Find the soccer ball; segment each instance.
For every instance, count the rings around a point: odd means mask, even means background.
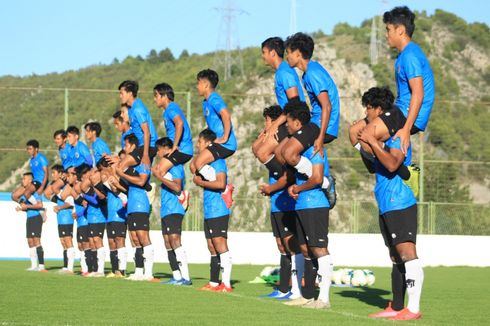
[[[342,277],[343,269],[339,269],[332,272],[332,275],[331,280],[334,284],[338,285],[342,284]]]
[[[364,272],[366,276],[367,285],[370,286],[372,286],[375,282],[375,278],[374,273],[370,270],[365,269]]]
[[[344,269],[341,278],[341,280],[343,284],[351,285],[351,281],[353,274],[353,270],[351,269]]]
[[[353,273],[351,281],[351,284],[354,286],[365,286],[367,283],[366,275],[364,271],[362,270],[355,270]]]

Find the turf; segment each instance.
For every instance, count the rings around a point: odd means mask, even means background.
[[[48,273],[36,273],[23,271],[29,264],[25,261],[0,261],[0,325],[137,325],[198,324],[202,325],[239,324],[257,324],[318,325],[323,324],[338,325],[388,325],[390,321],[369,319],[366,314],[382,309],[390,297],[389,268],[370,268],[375,272],[376,282],[373,287],[361,288],[332,288],[331,295],[332,309],[320,311],[287,306],[270,299],[259,299],[259,295],[268,293],[272,290],[268,285],[247,283],[260,273],[262,266],[239,265],[233,267],[234,292],[230,294],[202,292],[196,290],[207,282],[209,268],[205,265],[190,265],[194,283],[193,287],[180,287],[156,283],[134,282],[117,279],[97,279],[75,276],[57,275],[59,262],[47,262]],[[489,268],[473,268],[463,267],[449,268],[425,268],[425,280],[422,301],[423,319],[415,322],[400,322],[411,325],[471,325],[488,324],[490,301]],[[164,264],[155,264],[156,276],[166,279],[170,277],[168,265]]]

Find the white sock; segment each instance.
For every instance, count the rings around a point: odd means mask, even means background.
[[[181,270],[174,270],[176,271],[172,271],[174,281],[175,280],[180,280],[182,279],[182,275],[180,271]]]
[[[304,174],[308,177],[311,177],[313,172],[312,169],[312,164],[310,160],[303,156],[300,156],[300,159],[296,166],[294,166],[298,173]]]
[[[97,250],[98,268],[97,273],[104,273],[105,257],[105,252],[104,247],[102,247],[98,249]]]
[[[222,271],[222,281],[225,285],[227,287],[231,287],[231,281],[232,261],[231,256],[229,251],[220,254],[220,263]]]
[[[85,251],[81,250],[80,253],[80,264],[82,273],[84,273],[88,272],[88,267],[86,263]]]
[[[214,168],[209,165],[205,164],[199,171],[199,173],[208,181],[216,181],[216,172]]]
[[[330,183],[327,177],[324,176],[323,179],[322,186],[321,186],[323,189],[327,189],[329,187]]]
[[[173,181],[173,177],[171,173],[169,172],[168,172],[162,177],[165,179],[170,180],[168,181]]]
[[[137,267],[135,269],[134,275],[138,277],[143,276],[143,268]]]
[[[33,269],[38,267],[38,259],[36,247],[32,247],[28,250],[30,250],[31,268],[33,268]]]
[[[67,249],[67,253],[68,261],[67,269],[72,272],[73,272],[74,263],[75,255],[75,249],[72,247],[71,247]]]
[[[188,265],[186,253],[182,246],[178,247],[179,248],[174,249],[174,251],[176,255],[177,262],[178,262],[181,275],[185,280],[190,280]]]
[[[406,275],[406,279],[408,298],[408,303],[407,307],[410,312],[414,313],[418,313],[420,309],[420,300],[422,289],[423,282],[424,278],[424,274],[421,263],[419,259],[415,259],[405,263]]]
[[[45,265],[43,264],[39,264],[39,270],[44,270],[45,269]]]
[[[28,200],[32,205],[36,204],[37,202],[36,198],[32,195],[31,195]]]
[[[329,303],[329,292],[331,283],[331,279],[333,267],[332,260],[330,255],[326,255],[317,259],[318,261],[318,277],[320,278],[319,283],[320,292],[319,293],[318,299],[325,303]]]
[[[126,204],[128,200],[128,198],[126,194],[121,192],[118,195],[119,198],[121,199],[123,206],[126,205]]]
[[[122,247],[122,248],[117,249],[119,263],[118,261],[118,269],[121,271],[125,271],[127,267],[127,254],[126,247]]]
[[[295,254],[291,256],[291,280],[292,284],[291,291],[293,297],[297,297],[301,296],[301,283],[304,271],[304,257],[300,252],[299,254]]]
[[[65,200],[65,204],[66,203],[73,207],[73,209],[75,205],[74,202],[74,198],[72,196],[68,196]]]
[[[154,250],[152,244],[149,245],[144,247],[143,246],[144,266],[144,273],[145,277],[148,277],[153,276],[153,272],[154,254]]]

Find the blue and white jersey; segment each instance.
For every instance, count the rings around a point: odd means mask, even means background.
[[[92,167],[93,165],[93,159],[89,149],[87,145],[81,141],[78,141],[76,145],[75,146],[71,146],[70,156],[71,158],[71,162],[74,167],[78,167],[84,163]]]
[[[224,133],[224,126],[220,114],[221,111],[227,109],[225,103],[221,97],[217,92],[212,92],[208,98],[203,101],[203,114],[208,126],[217,136],[217,138],[221,138]],[[237,147],[237,142],[235,137],[233,125],[231,125],[231,130],[227,142],[221,145],[227,149],[234,151],[236,151]]]
[[[128,110],[128,114],[131,128],[133,132],[139,141],[139,146],[144,146],[144,134],[141,125],[147,123],[149,128],[150,136],[150,141],[149,146],[153,148],[158,137],[153,121],[150,114],[148,110],[142,101],[138,98],[134,100],[132,106]]]
[[[428,60],[420,47],[411,41],[399,54],[395,62],[395,72],[397,88],[397,96],[394,105],[399,106],[406,118],[408,115],[408,111],[412,93],[410,88],[409,81],[414,78],[418,77],[422,77],[423,81],[423,85],[424,95],[420,110],[414,124],[418,128],[423,131],[426,127],[433,107],[435,96],[435,86],[433,74]]]
[[[40,183],[44,180],[45,174],[44,168],[48,168],[48,161],[45,155],[39,152],[35,156],[30,159],[30,165],[31,171],[33,175],[33,180],[36,181]]]
[[[97,164],[104,155],[111,155],[111,151],[109,147],[106,143],[105,141],[100,138],[97,137],[95,141],[92,143],[92,147],[93,155],[95,160],[95,164]]]
[[[125,206],[124,208],[123,206],[122,201],[114,192],[108,190],[107,195],[107,222],[126,222],[127,215]]]
[[[404,209],[416,204],[416,199],[411,189],[407,186],[396,172],[390,173],[376,158],[375,161],[376,184],[374,190],[375,195],[379,208],[380,215],[390,211]],[[394,140],[390,137],[385,143],[386,146],[392,149],[396,149],[401,150],[401,145],[400,138]],[[407,166],[411,164],[411,158],[412,154],[411,147],[410,145],[403,164]]]
[[[185,211],[181,203],[179,202],[178,197],[179,194],[174,193],[174,192],[162,184],[160,193],[161,195],[161,204],[160,215],[162,219],[169,215],[174,214],[179,214],[184,215]],[[182,182],[182,190],[184,189],[185,181],[185,177],[183,165],[179,164],[181,165],[173,166],[168,172],[171,174],[174,181],[178,179]]]
[[[297,74],[294,68],[290,67],[286,61],[282,61],[275,73],[275,92],[278,103],[281,108],[284,109],[284,106],[289,102],[286,91],[293,87],[296,87],[299,95],[299,99],[304,102],[305,99],[301,83]]]
[[[179,151],[188,155],[193,155],[193,150],[191,130],[188,123],[186,118],[183,113],[181,109],[175,102],[171,102],[168,106],[163,113],[163,119],[165,124],[167,137],[169,137],[175,143],[175,137],[176,129],[175,124],[173,120],[176,116],[180,117],[183,123],[183,132],[180,140],[178,145]]]
[[[59,150],[59,156],[64,169],[65,170],[66,170],[71,166],[73,165],[71,158],[72,145],[66,143],[64,146],[65,147],[59,147],[58,152]]]
[[[226,206],[224,200],[221,195],[222,191],[218,190],[213,190],[204,188],[203,194],[204,214],[204,219],[210,219],[224,216],[230,214],[230,210]],[[227,174],[227,168],[225,160],[219,159],[209,164],[209,165],[215,169],[216,174],[223,173]]]
[[[308,190],[299,192],[298,197],[296,201],[295,209],[299,210],[317,208],[331,208],[324,192],[321,188],[321,184],[313,188]],[[323,172],[324,177],[329,175],[329,167],[327,155],[324,149],[324,158],[322,159],[318,152],[314,157],[310,157],[314,151],[314,147],[312,145],[301,155],[311,161],[312,165],[322,165],[324,173]],[[299,185],[304,184],[309,179],[303,174],[296,173],[296,184]]]
[[[145,189],[141,187],[134,185],[130,183],[129,186],[128,193],[127,214],[134,213],[150,213],[150,203]],[[134,168],[141,176],[143,174],[150,175],[151,171],[150,172],[150,167],[140,164]]]
[[[88,201],[87,210],[86,214],[88,223],[91,224],[106,223],[106,217],[104,214],[103,209],[101,202],[97,197],[98,196],[94,196],[96,199],[97,204],[92,201]]]
[[[29,209],[27,210],[26,211],[27,219],[36,217],[36,216],[40,215],[40,209]],[[42,201],[42,197],[36,192],[35,192],[32,194],[37,201]]]
[[[289,212],[295,210],[295,200],[288,195],[287,187],[274,193],[270,196],[271,206],[271,213],[280,212]],[[269,173],[269,184],[272,185],[278,181]]]
[[[75,207],[77,216],[77,228],[88,225],[88,222],[86,214],[87,212],[87,208],[82,205],[75,203]]]
[[[58,225],[73,225],[74,221],[72,217],[72,208],[67,208],[65,209],[59,210],[57,213],[57,221]],[[58,198],[57,199],[57,206],[61,206],[65,204],[65,202]]]
[[[340,116],[340,102],[337,88],[335,83],[325,68],[315,61],[310,60],[308,64],[305,72],[302,77],[304,85],[309,97],[312,108],[311,115],[311,122],[320,127],[321,125],[321,121],[322,109],[318,97],[320,93],[326,91],[328,95],[331,105],[331,111],[328,125],[327,126],[326,133],[336,137],[338,136]]]
[[[125,137],[130,134],[133,134],[133,132],[131,128],[129,128],[129,129],[121,134],[121,150],[124,150],[125,144]]]

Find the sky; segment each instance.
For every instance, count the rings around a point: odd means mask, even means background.
[[[114,58],[122,60],[129,55],[145,57],[153,48],[158,51],[167,47],[177,56],[185,49],[192,53],[207,53],[225,47],[227,33],[222,18],[223,9],[228,1],[237,9],[234,13],[233,35],[232,44],[242,47],[257,46],[266,38],[272,36],[287,37],[295,26],[290,23],[291,2],[296,1],[296,31],[311,32],[321,30],[329,34],[337,23],[346,22],[357,27],[364,20],[399,5],[407,5],[412,9],[433,14],[436,8],[457,14],[468,22],[483,22],[490,26],[490,1],[486,0],[340,0],[179,0],[92,0],[78,1],[56,0],[13,0],[3,2],[0,12],[0,35],[2,43],[0,51],[0,76],[8,75],[23,76],[75,70],[95,64],[110,64]]]

